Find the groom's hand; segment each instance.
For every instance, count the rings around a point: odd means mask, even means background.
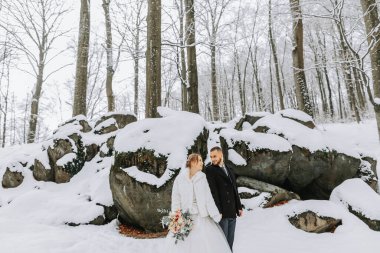
[[[239,210],[239,217],[242,217],[243,215],[243,210],[241,210],[243,209]]]

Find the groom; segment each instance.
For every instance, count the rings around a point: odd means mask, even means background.
[[[232,251],[237,215],[238,216],[242,216],[243,212],[241,202],[238,193],[236,183],[236,179],[233,172],[224,163],[222,149],[219,147],[213,147],[210,152],[211,163],[206,166],[205,171],[210,188],[216,205],[222,215],[222,219],[219,223],[226,237]]]

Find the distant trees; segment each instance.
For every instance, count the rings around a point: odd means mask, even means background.
[[[46,126],[39,120],[49,113],[53,114],[59,111],[60,121],[68,110],[74,116],[82,114],[92,119],[108,111],[132,111],[139,117],[158,117],[157,107],[161,105],[201,114],[206,120],[227,121],[253,111],[269,111],[274,112],[287,108],[298,108],[315,117],[317,121],[360,121],[375,114],[380,123],[380,45],[378,7],[375,0],[357,1],[331,0],[310,1],[292,0],[251,1],[239,0],[175,0],[171,1],[151,0],[102,0],[91,6],[95,13],[101,13],[101,18],[93,19],[92,25],[100,29],[90,29],[90,0],[73,1],[43,0],[2,0],[0,6],[0,140],[2,146],[16,142],[32,142],[45,135]],[[33,77],[33,92],[27,91],[21,100],[15,93],[19,70]],[[57,63],[61,56],[77,65],[62,77],[47,79],[68,65]],[[69,28],[72,15],[79,16],[79,31],[75,35]],[[67,48],[69,43],[72,55],[62,54]],[[74,9],[67,7],[71,2]],[[53,107],[57,99],[57,108]]]
[[[31,108],[29,120],[29,128],[27,140],[28,144],[34,142],[36,133],[37,123],[39,112],[39,103],[42,92],[43,85],[47,78],[54,73],[66,66],[59,66],[50,73],[45,73],[45,68],[53,59],[59,55],[62,51],[52,56],[49,54],[55,42],[61,37],[68,33],[69,30],[62,29],[61,24],[64,17],[68,10],[63,3],[55,0],[13,0],[11,1],[3,1],[3,5],[6,10],[8,20],[2,20],[1,27],[6,31],[8,35],[12,37],[11,47],[22,53],[26,58],[29,63],[32,70],[30,73],[35,79],[35,85],[33,91],[33,96],[31,102]]]

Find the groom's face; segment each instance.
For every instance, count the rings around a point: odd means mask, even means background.
[[[213,165],[221,165],[223,158],[223,153],[221,151],[215,150],[210,153],[210,155],[211,161]]]

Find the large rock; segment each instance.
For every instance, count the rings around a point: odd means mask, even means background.
[[[207,145],[208,132],[205,128],[206,122],[199,115],[186,112],[176,112],[162,107],[159,112],[164,118],[149,119],[136,122],[128,125],[117,133],[114,144],[115,152],[115,160],[110,173],[110,185],[115,206],[118,210],[120,221],[137,226],[147,231],[163,231],[160,221],[163,215],[161,211],[170,209],[172,185],[175,178],[185,163],[189,153],[198,152],[205,158],[207,151]]]
[[[288,188],[298,193],[304,199],[328,199],[333,189],[347,179],[355,178],[362,160],[358,158],[334,151],[319,151],[312,152],[306,149],[293,145],[293,155],[290,164],[290,171],[288,177]]]
[[[14,188],[19,186],[23,181],[24,177],[22,174],[22,172],[16,171],[12,171],[8,168],[6,168],[6,170],[3,176],[2,183],[2,187],[5,188]]]
[[[267,193],[264,198],[260,206],[265,208],[273,206],[281,202],[290,200],[295,199],[299,200],[301,198],[296,194],[276,186],[250,178],[246,177],[237,177],[237,187],[243,187],[254,190],[258,191],[258,194],[254,194],[250,196],[248,195],[251,192],[247,191],[245,192],[241,190],[239,194],[242,198],[243,203],[245,199],[250,199],[259,196],[262,192]],[[247,192],[248,194],[243,194]]]
[[[380,231],[380,195],[378,194],[369,186],[361,179],[356,178],[354,179],[347,180],[333,190],[330,197],[330,201],[334,202],[337,204],[342,205],[368,225],[371,229],[376,231]]]
[[[283,185],[289,173],[289,166],[292,155],[292,152],[290,144],[282,138],[275,135],[256,133],[250,130],[239,131],[231,129],[223,129],[220,133],[220,140],[227,166],[231,167],[236,174],[240,176],[245,176],[276,185]]]
[[[307,211],[296,215],[289,218],[289,221],[293,226],[306,232],[317,233],[334,232],[336,227],[342,224],[342,220],[341,219],[337,219],[330,217],[319,216],[319,215],[312,211]]]
[[[275,134],[285,139],[292,145],[293,155],[290,162],[290,169],[285,184],[280,186],[297,193],[304,199],[328,199],[332,190],[345,180],[356,177],[361,163],[361,158],[355,147],[350,145],[335,141],[330,134],[320,130],[305,126],[302,122],[307,122],[312,121],[311,117],[297,111],[285,112],[282,111],[273,115],[266,116],[256,122],[251,128],[255,131],[264,132],[268,134]]]

